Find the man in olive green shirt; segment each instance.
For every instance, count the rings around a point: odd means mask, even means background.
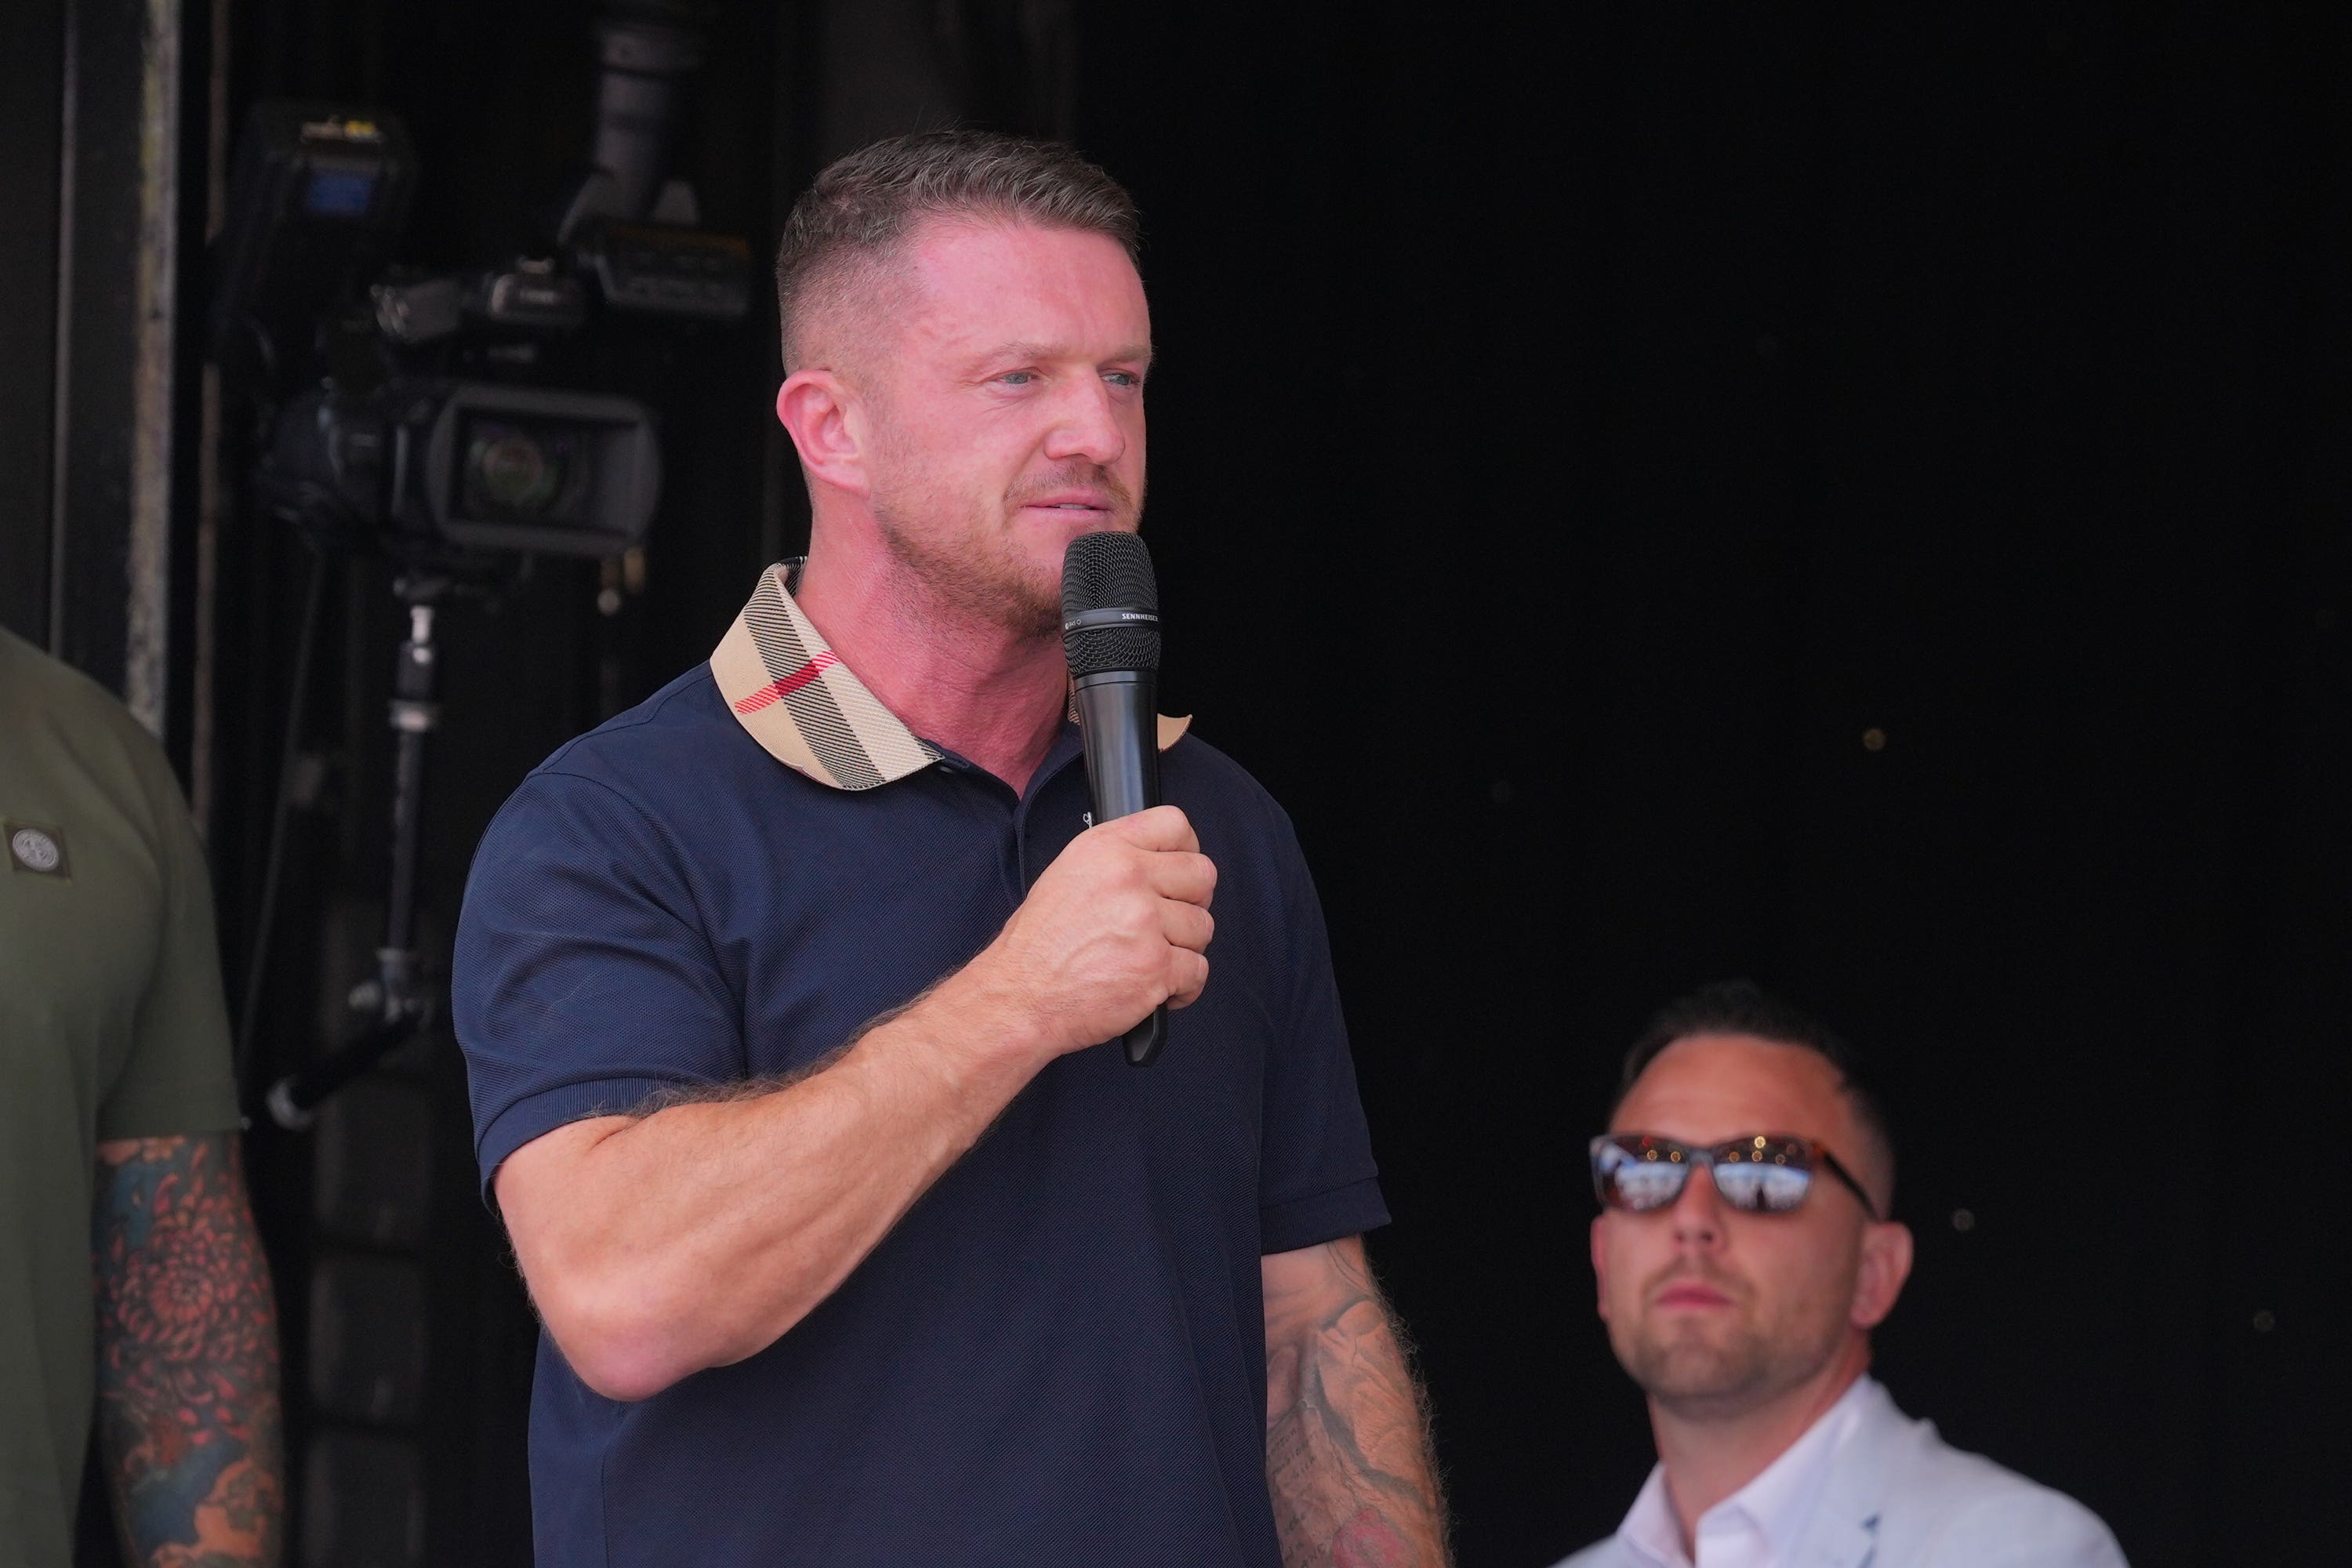
[[[236,1104],[205,868],[173,776],[157,745],[101,688],[0,628],[0,1568],[65,1568],[94,1405],[115,1516],[132,1563],[275,1563],[282,1528],[283,1472],[274,1307],[239,1166]]]

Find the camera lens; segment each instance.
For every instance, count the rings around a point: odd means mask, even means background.
[[[422,464],[403,469],[394,487],[415,507],[415,522],[458,548],[605,556],[625,549],[645,534],[658,493],[659,466],[651,416],[641,405],[624,399],[546,388],[457,383],[428,384],[412,396],[408,425],[431,424]]]
[[[519,424],[484,419],[475,421],[468,435],[464,479],[467,511],[473,516],[519,521],[542,519],[568,487],[574,439],[570,432],[539,431]]]

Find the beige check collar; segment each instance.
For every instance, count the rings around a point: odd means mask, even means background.
[[[793,558],[764,570],[753,594],[709,658],[714,678],[731,711],[751,737],[777,761],[830,787],[850,791],[867,790],[908,775],[941,759],[941,749],[917,736],[840,659],[791,596],[803,561]],[[1158,744],[1164,752],[1187,731],[1190,719],[1160,719]]]

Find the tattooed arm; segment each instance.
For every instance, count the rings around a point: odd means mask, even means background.
[[[1448,1563],[1444,1512],[1421,1397],[1410,1370],[1403,1335],[1371,1278],[1360,1237],[1349,1238],[1263,1259],[1268,1372],[1268,1478],[1286,1568],[1442,1568]]]
[[[106,1478],[129,1560],[139,1568],[245,1568],[278,1563],[284,1489],[275,1313],[268,1268],[253,1224],[233,1133],[107,1142],[100,1145],[93,1242],[99,1331],[99,1426]]]

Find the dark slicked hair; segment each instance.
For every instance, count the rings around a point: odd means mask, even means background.
[[[846,155],[827,167],[795,204],[784,227],[775,267],[782,353],[787,372],[799,368],[804,350],[800,336],[817,306],[879,279],[919,222],[930,218],[979,219],[1098,233],[1118,242],[1133,260],[1139,257],[1140,234],[1138,213],[1129,194],[1099,167],[1066,144],[959,129],[888,138]]]
[[[1876,1145],[1874,1163],[1883,1163],[1888,1191],[1881,1195],[1882,1212],[1890,1212],[1896,1148],[1891,1119],[1856,1050],[1813,1016],[1746,979],[1710,984],[1670,1002],[1655,1015],[1625,1056],[1610,1112],[1612,1120],[1643,1073],[1668,1047],[1680,1040],[1702,1035],[1740,1035],[1809,1050],[1825,1059],[1839,1074],[1841,1092],[1852,1107],[1864,1137]]]

